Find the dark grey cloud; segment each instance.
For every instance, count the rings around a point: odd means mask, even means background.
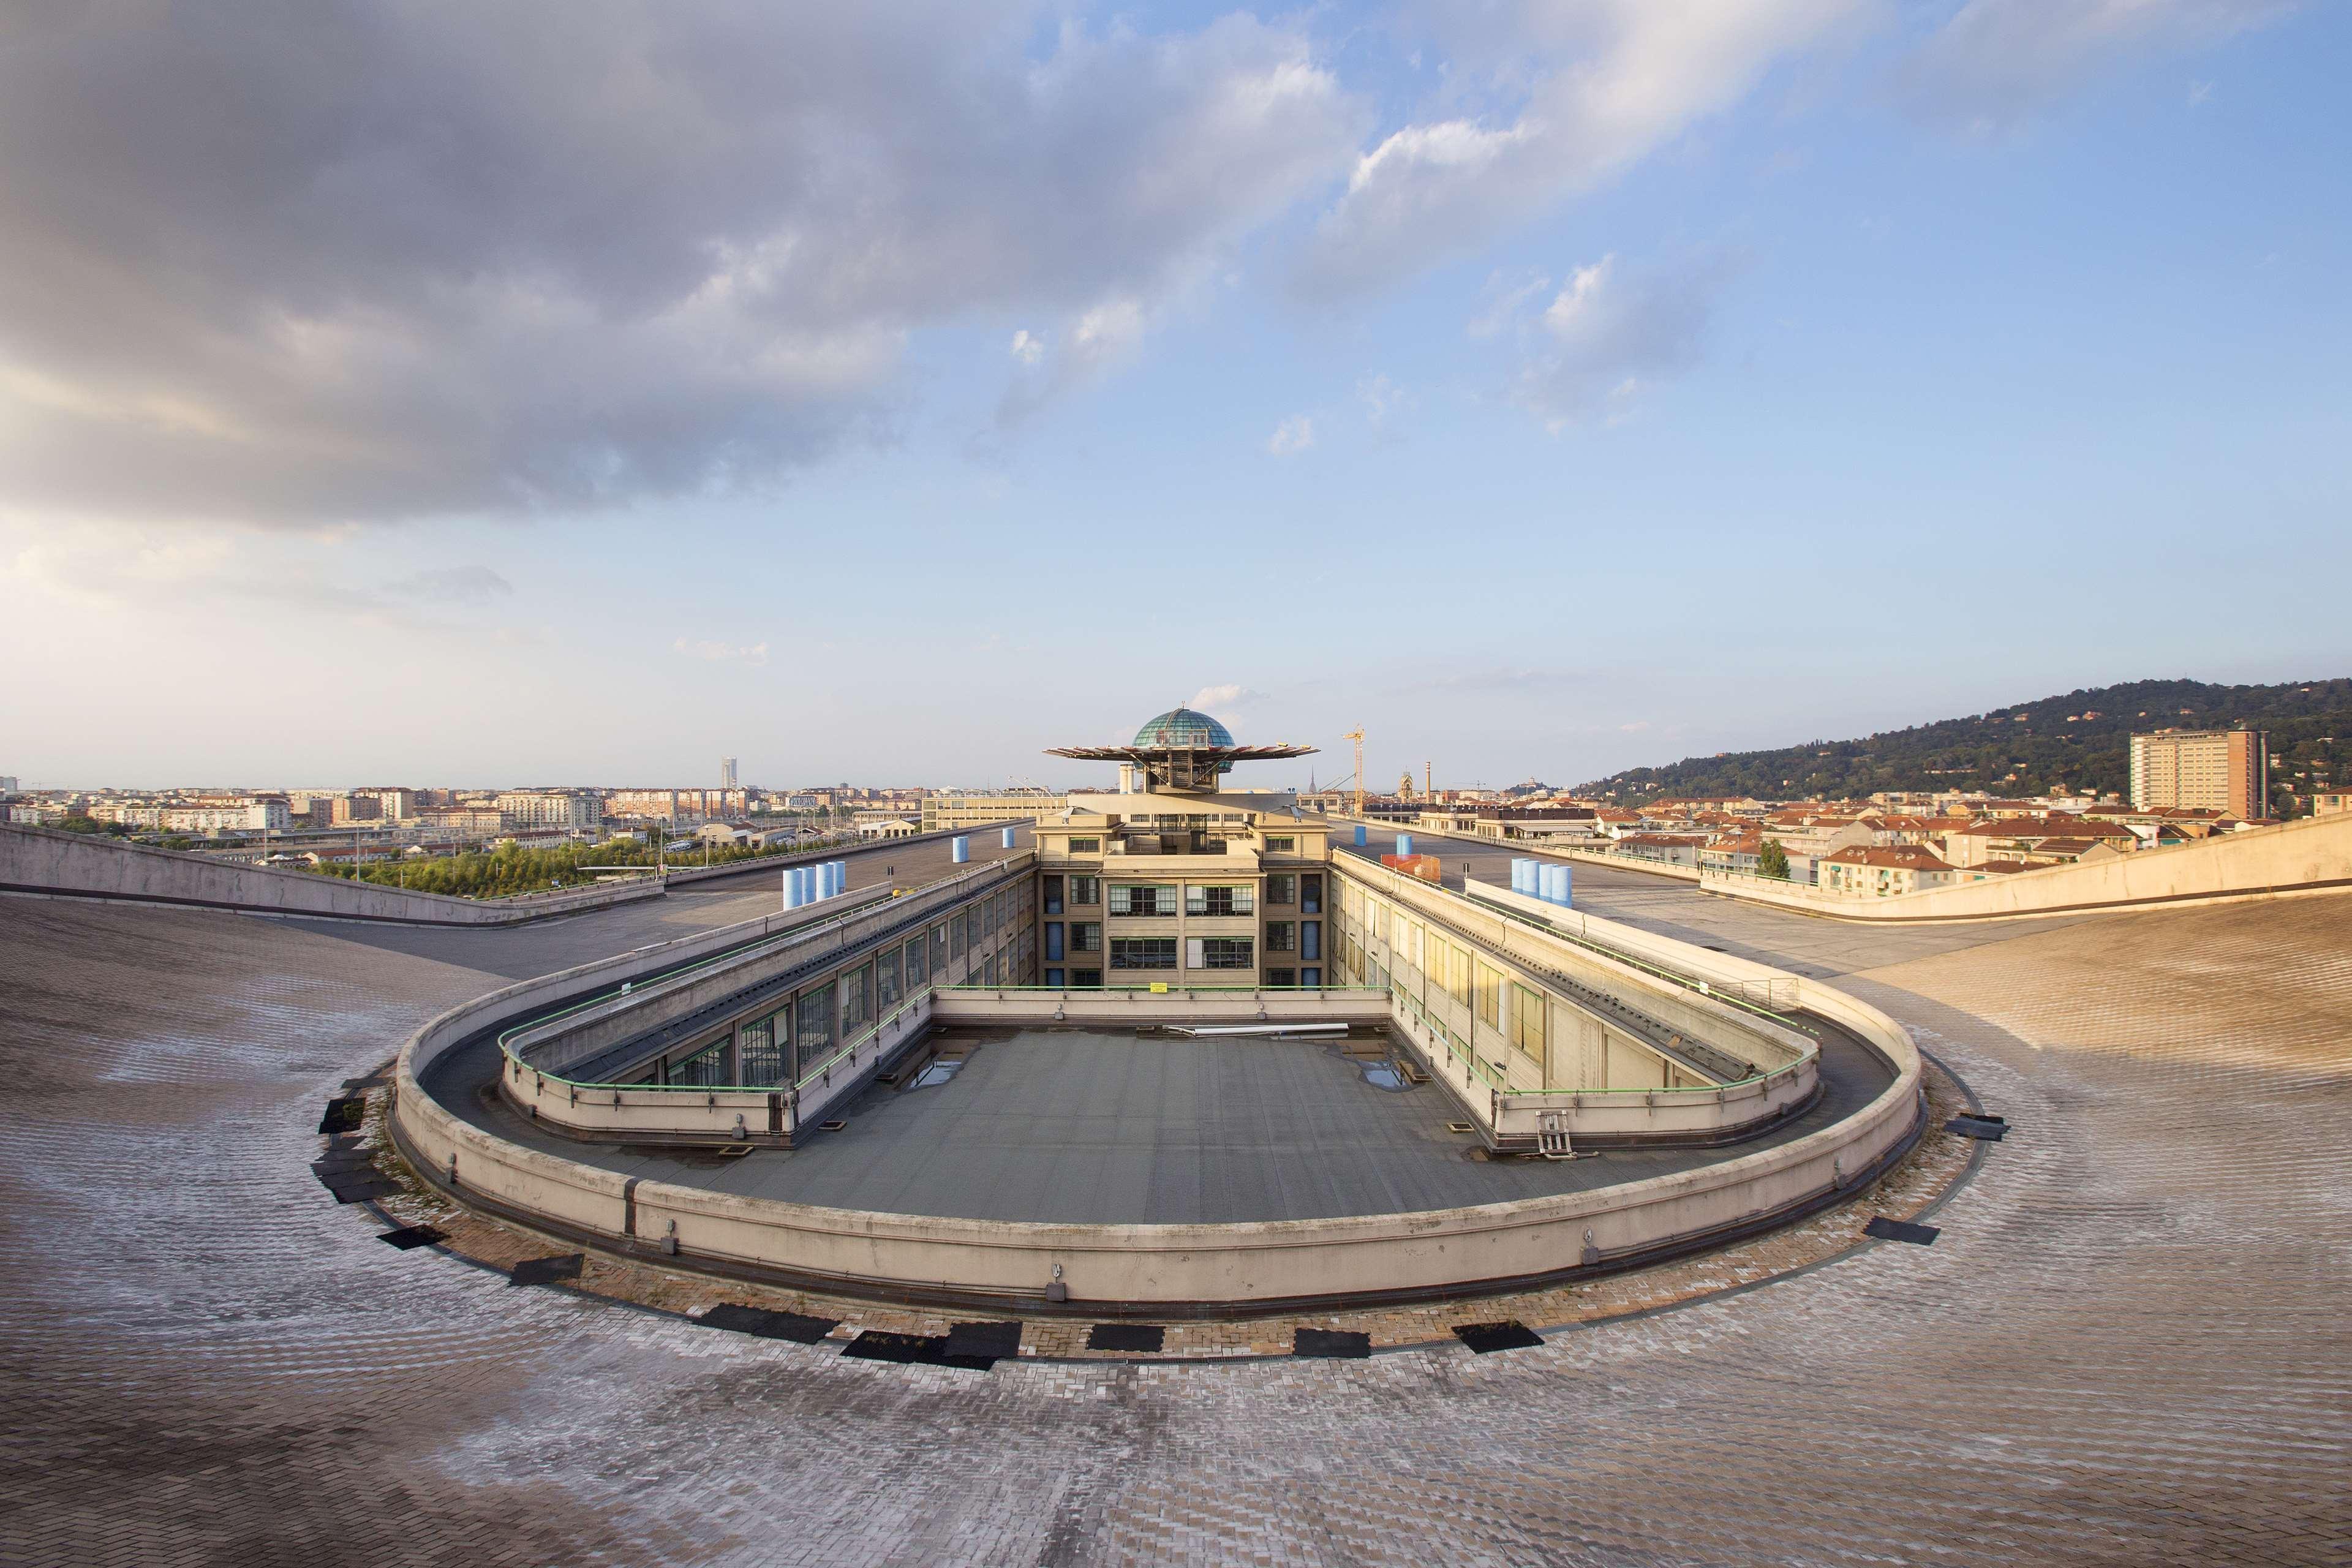
[[[1236,16],[1176,37],[1067,28],[1039,52],[1037,6],[1004,4],[464,6],[295,2],[181,8],[100,2],[14,15],[0,72],[0,503],[79,513],[303,522],[585,505],[766,479],[890,424],[906,338],[924,327],[989,310],[1038,311],[1070,327],[1142,301],[1347,164],[1360,128],[1356,108],[1294,33]]]

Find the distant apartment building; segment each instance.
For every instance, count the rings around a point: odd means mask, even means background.
[[[1852,896],[1892,896],[1948,885],[1956,879],[1955,869],[1930,850],[1919,845],[1897,846],[1852,846],[1826,857],[1817,862],[1817,882],[1826,891]]]
[[[602,814],[602,800],[594,795],[571,791],[510,791],[499,794],[494,805],[508,826],[519,829],[548,829],[593,832],[599,825]]]
[[[1068,808],[1069,797],[1065,795],[1050,795],[1042,790],[1012,790],[998,792],[937,794],[923,798],[920,828],[925,832],[964,830],[1006,820],[1030,819]]]
[[[18,793],[19,782],[16,775],[0,775],[0,795]]]
[[[2352,810],[2352,794],[2330,792],[2315,794],[2312,796],[2312,814],[2315,816],[2332,816]]]
[[[694,789],[634,788],[606,792],[603,805],[604,816],[683,824],[738,817],[746,814],[746,796],[740,788]]]
[[[457,805],[422,808],[418,815],[418,823],[429,831],[447,835],[461,840],[477,839],[499,836],[505,828],[505,814],[493,805]]]
[[[2265,733],[2248,730],[2203,731],[2164,731],[2130,737],[2130,800],[2136,808],[2189,807],[2219,810],[2243,821],[2267,816],[2268,763]]]
[[[373,787],[352,791],[354,796],[372,799],[377,804],[379,819],[390,821],[408,821],[415,816],[419,805],[415,790],[404,787]]]
[[[731,757],[722,757],[720,763],[720,788],[729,791],[736,790],[739,784],[738,759]]]

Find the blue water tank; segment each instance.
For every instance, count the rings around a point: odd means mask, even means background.
[[[970,844],[968,836],[957,836],[950,840],[951,862],[955,864],[964,864],[970,860]]]
[[[1357,825],[1354,828],[1353,843],[1356,847],[1362,847],[1367,846],[1367,828],[1362,825]]]
[[[1002,830],[1002,847],[1008,849],[1015,847],[1016,829],[1008,826]]]
[[[1401,857],[1411,856],[1413,852],[1413,839],[1410,834],[1398,834],[1395,853]]]

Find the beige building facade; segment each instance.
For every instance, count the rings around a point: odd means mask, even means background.
[[[2245,730],[2196,731],[2168,731],[2130,737],[2131,805],[2141,810],[2180,807],[2218,810],[2243,821],[2268,816],[2268,757],[2264,732]]]

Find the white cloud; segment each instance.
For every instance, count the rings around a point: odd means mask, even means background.
[[[1731,267],[1723,256],[1704,258],[1683,266],[1643,271],[1624,268],[1613,253],[1571,271],[1551,300],[1532,321],[1522,321],[1526,353],[1514,389],[1514,398],[1557,431],[1570,424],[1597,417],[1613,420],[1623,416],[1637,395],[1657,378],[1679,373],[1697,361],[1713,312],[1715,299]]]
[[[2209,80],[2190,79],[2187,89],[2187,102],[2191,108],[2200,107],[2210,100],[2214,84]]]
[[[1229,717],[1251,706],[1268,700],[1267,695],[1237,684],[1228,683],[1203,687],[1184,705],[1222,719]]]
[[[690,639],[681,637],[675,640],[673,647],[679,654],[707,662],[737,662],[761,667],[768,662],[769,646],[765,641],[746,645],[733,645],[711,639]]]
[[[2290,0],[1968,0],[1906,63],[1900,75],[1909,100],[1921,114],[1975,134],[1997,134],[2032,118],[2102,70],[2139,58],[2206,47],[2236,32],[2269,22],[2293,8]],[[2190,103],[2203,101],[2192,86]]]
[[[1315,431],[1312,417],[1301,413],[1288,417],[1280,422],[1267,441],[1265,450],[1276,458],[1295,455],[1311,448],[1315,443]]]
[[[1362,114],[1297,29],[1235,16],[1162,37],[1066,22],[1039,48],[1041,0],[916,0],[888,6],[580,7],[561,26],[499,7],[419,7],[364,1],[287,13],[65,10],[0,53],[0,502],[57,517],[258,521],[285,525],[624,504],[642,497],[761,488],[838,448],[902,424],[908,342],[925,329],[1003,310],[1069,323],[1057,356],[1038,335],[1034,368],[1100,366],[1132,346],[1152,308],[1265,222],[1341,174],[1361,141]]]
[[[1357,395],[1365,404],[1367,422],[1376,440],[1384,442],[1401,439],[1393,426],[1413,405],[1412,395],[1384,374],[1379,374],[1357,383]]]
[[[1024,366],[1034,366],[1042,358],[1045,350],[1043,342],[1025,330],[1016,331],[1010,346],[1012,356]]]
[[[1597,0],[1572,6],[1525,0],[1484,7],[1430,6],[1431,26],[1453,32],[1472,74],[1481,64],[1496,116],[1453,114],[1402,127],[1360,158],[1343,195],[1324,216],[1299,270],[1300,288],[1314,296],[1379,286],[1451,256],[1465,253],[1567,197],[1591,189],[1696,121],[1738,103],[1775,62],[1818,46],[1869,12],[1869,0]]]

